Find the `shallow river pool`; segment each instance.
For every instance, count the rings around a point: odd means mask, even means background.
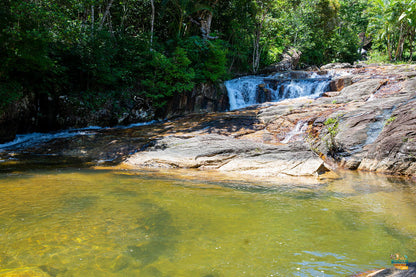
[[[391,179],[369,175],[348,174],[337,180],[322,182],[314,185],[294,186],[289,183],[270,184],[211,180],[206,176],[189,180],[167,175],[134,171],[76,169],[48,170],[2,173],[0,177],[0,276],[14,270],[32,269],[50,276],[297,276],[345,276],[362,271],[390,266],[390,254],[397,253],[408,256],[410,261],[416,261],[416,184],[396,179]]]

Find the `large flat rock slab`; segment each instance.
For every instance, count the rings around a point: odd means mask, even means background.
[[[250,140],[238,139],[227,136],[214,134],[209,134],[190,137],[180,136],[175,136],[165,137],[157,141],[156,144],[145,151],[139,152],[128,158],[124,163],[138,167],[215,169],[224,172],[235,172],[263,177],[282,176],[315,176],[324,173],[328,170],[321,159],[305,145],[270,145],[262,143],[257,143]]]

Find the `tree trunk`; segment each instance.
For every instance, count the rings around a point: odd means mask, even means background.
[[[231,73],[232,72],[232,68],[235,61],[235,55],[232,55],[232,60],[230,64],[230,66],[228,70],[228,73]]]
[[[260,47],[259,43],[260,41],[261,31],[260,27],[257,27],[256,29],[255,36],[253,42],[253,55],[252,68],[254,73],[256,73],[257,72],[259,68],[260,58]]]
[[[124,3],[122,6],[123,14],[121,18],[121,21],[120,26],[123,31],[124,28],[124,23],[126,19],[128,11],[128,9],[126,5]]]
[[[103,27],[106,17],[108,16],[112,5],[114,1],[115,0],[110,0],[109,4],[108,4],[104,14],[101,20],[98,30],[100,31]]]
[[[151,23],[150,40],[150,51],[152,51],[153,40],[154,32],[154,25],[155,15],[155,11],[154,0],[150,0],[151,4],[152,13],[151,14]]]
[[[400,30],[399,39],[395,53],[395,61],[400,60],[404,41],[403,28],[403,24],[400,25]]]
[[[404,48],[405,37],[403,37],[401,42],[400,45],[399,56],[399,60],[403,60],[403,56]]]
[[[109,30],[112,36],[114,36],[114,32],[112,22],[112,16],[110,12],[108,15],[108,18]]]
[[[91,29],[93,33],[94,30],[94,24],[95,18],[94,9],[94,5],[92,5],[91,8]]]
[[[409,44],[409,50],[410,54],[409,61],[410,63],[413,59],[413,50],[414,38],[416,34],[416,28],[412,28],[414,29],[410,31]]]
[[[200,24],[200,28],[203,39],[215,39],[218,37],[214,37],[210,36],[210,33],[213,15],[211,11],[207,9],[205,9],[198,13]],[[218,3],[218,0],[214,0],[210,5],[212,8]]]
[[[182,31],[183,19],[184,21],[183,16],[183,12],[181,9],[180,20],[179,18],[178,32],[177,37],[180,38],[181,36]]]
[[[210,35],[210,31],[212,19],[213,15],[212,15],[211,11],[207,10],[203,10],[200,15],[200,21],[201,25],[200,29],[202,34],[203,39],[207,39],[211,38]]]
[[[392,52],[391,48],[392,49],[390,40],[390,36],[388,33],[387,38],[387,49],[390,62],[392,59]]]
[[[257,72],[259,68],[261,51],[260,50],[260,41],[261,33],[263,25],[267,12],[268,11],[264,11],[261,19],[256,25],[255,36],[253,40],[253,61],[252,68],[254,73],[256,73]]]

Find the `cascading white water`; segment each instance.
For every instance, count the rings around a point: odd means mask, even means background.
[[[4,150],[9,148],[16,149],[28,147],[36,145],[40,143],[44,143],[50,141],[54,139],[67,138],[78,136],[86,136],[96,134],[96,131],[110,129],[125,129],[142,126],[153,124],[158,121],[150,121],[146,122],[131,124],[127,126],[104,127],[92,126],[88,127],[79,129],[72,129],[64,130],[59,132],[51,133],[38,133],[20,134],[16,135],[15,140],[2,144],[0,144],[0,152]]]
[[[300,120],[296,125],[294,129],[293,129],[288,133],[283,141],[280,142],[287,144],[285,143],[287,143],[296,137],[299,136],[303,135],[307,129],[308,125],[308,123]]]
[[[290,78],[291,75],[282,73],[267,77],[251,76],[247,76],[227,81],[225,83],[228,93],[230,104],[230,110],[234,110],[261,103],[267,101],[275,102],[290,98],[308,97],[313,98],[319,97],[328,90],[330,80],[330,76],[320,76],[315,73],[300,72],[301,78]],[[267,96],[260,97],[259,93],[267,92]],[[259,101],[259,99],[263,99],[263,101]]]
[[[257,88],[260,84],[264,83],[263,77],[253,76],[246,76],[244,77],[238,78],[227,81],[225,83],[228,93],[230,105],[230,110],[240,109],[248,106],[256,104],[256,92],[255,94]]]
[[[295,80],[288,82],[284,82],[278,86],[275,91],[277,95],[283,88],[283,92],[280,97],[276,97],[277,102],[279,100],[291,98],[308,97],[315,98],[321,96],[323,92],[325,92],[329,83],[330,82],[326,80],[322,81],[323,80],[315,81],[311,79],[307,80]]]

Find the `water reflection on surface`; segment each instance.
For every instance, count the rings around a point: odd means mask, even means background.
[[[339,179],[314,185],[292,186],[288,183],[272,184],[210,180],[209,175],[189,180],[141,172],[101,170],[65,170],[34,171],[0,175],[0,274],[12,270],[35,270],[53,276],[342,276],[369,269],[388,266],[390,254],[399,252],[408,256],[410,261],[416,260],[416,187],[414,183],[368,175],[348,174]]]

